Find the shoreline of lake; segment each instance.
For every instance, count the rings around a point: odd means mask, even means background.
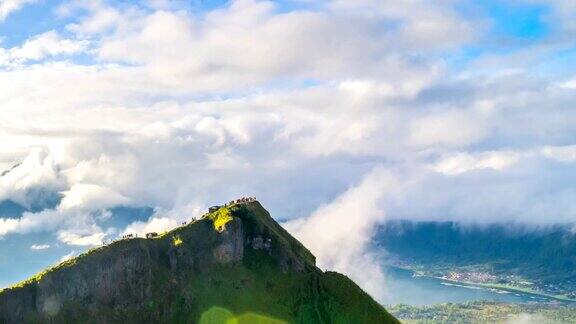
[[[560,297],[519,290],[507,287],[495,286],[456,281],[423,274],[408,268],[393,266],[386,266],[387,270],[388,284],[388,289],[395,292],[389,294],[387,304],[397,304],[404,303],[412,305],[429,305],[445,303],[459,303],[473,301],[492,301],[518,303],[551,303],[574,304],[573,300],[558,298]]]

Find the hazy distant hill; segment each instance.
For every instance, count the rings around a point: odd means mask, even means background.
[[[505,271],[544,281],[576,283],[576,235],[572,232],[573,226],[561,225],[536,228],[512,224],[495,224],[479,226],[464,226],[450,222],[423,222],[391,221],[379,229],[377,243],[392,255],[401,259],[423,264],[450,264],[462,266],[477,264],[489,264],[493,271]]]
[[[0,322],[15,323],[171,323],[224,323],[228,320],[241,323],[398,323],[386,310],[344,275],[332,272],[323,272],[315,266],[315,258],[309,251],[275,222],[259,203],[252,202],[220,209],[199,220],[155,238],[138,238],[121,240],[91,251],[44,272],[17,286],[0,292]]]

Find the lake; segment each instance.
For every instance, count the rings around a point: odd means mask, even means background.
[[[426,305],[446,303],[459,303],[471,301],[490,301],[522,303],[529,302],[548,302],[552,299],[545,297],[526,293],[514,292],[481,287],[475,287],[460,285],[455,283],[434,278],[414,276],[413,271],[392,267],[387,267],[387,284],[386,297],[383,303],[390,305],[402,303],[412,305]]]

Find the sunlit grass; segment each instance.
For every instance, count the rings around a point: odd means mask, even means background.
[[[216,230],[220,232],[224,230],[227,223],[233,219],[232,213],[229,207],[222,207],[216,211],[211,213],[207,215],[207,218],[213,221],[214,227]]]
[[[251,313],[247,313],[242,315],[235,318],[235,322],[233,323],[242,324],[288,324],[287,322],[272,318],[267,316],[256,314]]]
[[[271,317],[266,316],[252,313],[247,313],[239,316],[235,316],[232,312],[224,308],[220,307],[211,307],[210,309],[203,313],[201,317],[200,324],[288,324],[287,322],[275,319]]]
[[[39,281],[48,274],[62,268],[73,266],[76,262],[77,258],[72,258],[74,259],[67,260],[60,263],[43,271],[38,273],[30,278],[4,289],[0,289],[0,293],[6,290],[21,288],[25,286]]]
[[[223,324],[234,323],[234,314],[228,310],[224,308],[220,307],[212,307],[201,315],[200,324]]]
[[[174,236],[173,239],[173,245],[177,247],[178,246],[182,244],[183,242],[181,238],[179,237],[181,236]]]

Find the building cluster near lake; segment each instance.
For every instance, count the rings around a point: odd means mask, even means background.
[[[560,283],[556,282],[551,282],[545,278],[530,279],[520,275],[501,272],[495,272],[488,270],[486,266],[461,267],[438,265],[427,265],[425,269],[422,265],[417,265],[404,261],[396,261],[391,266],[407,270],[412,271],[414,277],[422,277],[422,276],[464,284],[479,285],[483,287],[495,289],[502,291],[513,291],[537,295],[541,296],[548,300],[576,303],[576,280],[567,279]]]
[[[453,271],[441,277],[443,279],[447,280],[463,282],[486,283],[494,282],[497,278],[496,276],[486,272],[459,272]]]

